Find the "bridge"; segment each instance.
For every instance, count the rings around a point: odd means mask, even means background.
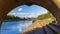
[[[35,4],[43,7],[50,11],[55,17],[59,26],[59,30],[60,28],[60,0],[0,0],[0,27],[2,23],[2,21],[3,21],[5,16],[13,9],[18,6],[25,4],[29,6],[32,6],[30,5]]]

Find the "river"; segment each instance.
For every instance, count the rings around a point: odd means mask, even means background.
[[[2,25],[1,30],[1,34],[21,34],[19,33],[23,31],[22,30],[26,29],[28,26],[32,24],[32,21],[13,21],[11,22],[3,22]]]

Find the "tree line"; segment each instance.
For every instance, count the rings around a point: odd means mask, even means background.
[[[20,17],[9,14],[10,15],[6,15],[4,18],[4,21],[13,21],[21,19],[20,18]]]
[[[50,12],[46,12],[48,13],[40,15],[36,18],[39,19],[51,18],[51,17],[54,18],[54,17]]]

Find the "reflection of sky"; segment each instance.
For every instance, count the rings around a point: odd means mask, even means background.
[[[14,21],[16,22],[3,22],[1,30],[1,34],[18,34],[27,27],[31,24],[32,24],[32,21],[18,21],[20,22]]]
[[[47,10],[45,8],[35,5],[30,6],[24,5],[20,6],[19,6],[11,11],[9,14],[13,14],[17,16],[24,17],[37,17],[37,16],[47,12]]]

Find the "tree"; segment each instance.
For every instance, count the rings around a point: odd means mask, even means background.
[[[39,19],[43,19],[53,17],[53,16],[50,12],[46,12],[48,13],[40,15],[36,18]]]
[[[12,21],[20,19],[20,17],[9,14],[10,15],[6,15],[4,19],[6,21]]]

